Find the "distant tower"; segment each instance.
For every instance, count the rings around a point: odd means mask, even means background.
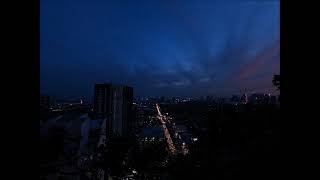
[[[243,94],[240,100],[242,102],[240,103],[247,104],[248,102],[247,89],[243,90],[245,91],[241,91],[240,89],[240,93]]]
[[[248,102],[248,97],[246,93],[242,95],[244,96],[241,97],[241,102],[245,104],[249,103]]]

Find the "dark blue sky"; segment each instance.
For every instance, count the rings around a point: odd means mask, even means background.
[[[58,97],[79,96],[84,96],[90,99],[93,94],[94,83],[110,82],[130,85],[134,87],[135,95],[145,96],[154,95],[176,96],[223,95],[238,93],[245,88],[252,91],[273,93],[275,88],[271,85],[272,76],[279,73],[280,59],[280,34],[279,30],[280,8],[279,1],[273,0],[235,0],[231,1],[169,0],[116,0],[112,1],[102,0],[41,0],[40,33],[41,92]]]

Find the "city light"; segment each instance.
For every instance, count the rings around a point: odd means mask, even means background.
[[[40,157],[40,179],[136,180],[189,179],[272,179],[275,161],[283,159],[275,157],[276,145],[274,135],[283,118],[280,112],[280,44],[279,23],[280,17],[278,1],[263,3],[241,1],[233,3],[216,1],[181,1],[153,3],[147,0],[118,2],[108,1],[90,2],[75,1],[69,2],[50,0],[41,4],[41,43],[39,48],[41,52],[40,117],[40,143],[38,156]],[[9,107],[15,111],[9,118],[16,126],[5,128],[16,134],[22,134],[21,138],[10,140],[19,145],[19,139],[26,139],[21,132],[16,130],[17,125],[30,130],[15,121],[15,115],[19,113],[20,106]],[[12,103],[25,102],[24,91],[12,95],[20,99]],[[304,106],[310,108],[314,106],[308,104],[294,103],[298,108],[292,114],[298,113]],[[304,93],[300,95],[297,99],[306,99]],[[21,154],[26,154],[23,148],[19,148]],[[301,121],[309,114],[304,113]],[[11,81],[18,85],[22,82]],[[23,109],[27,105],[21,104]],[[27,147],[31,146],[27,140]]]
[[[162,128],[163,126],[164,131],[168,146],[169,146],[169,149],[172,154],[175,154],[176,150],[176,149],[174,145],[169,132],[166,126],[166,124],[160,111],[160,109],[158,105],[159,104],[156,104],[156,108],[158,113],[158,116],[157,116],[161,123],[162,123]]]

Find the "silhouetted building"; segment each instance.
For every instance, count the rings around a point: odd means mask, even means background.
[[[248,103],[248,98],[246,94],[243,94],[240,100],[242,104],[243,103],[245,104]]]
[[[262,94],[254,93],[256,94],[252,94],[250,97],[250,102],[254,104],[263,104],[265,100],[265,96],[266,95]]]
[[[171,103],[175,103],[176,102],[176,98],[174,97],[171,98]]]
[[[103,118],[107,116],[107,115],[111,113],[112,92],[111,91],[111,84],[97,84],[95,85],[94,96],[94,101],[93,108],[95,115],[99,117],[99,118]]]
[[[40,107],[46,109],[48,109],[50,106],[50,96],[40,96]]]
[[[240,97],[236,95],[233,95],[230,100],[232,104],[233,103],[239,103],[240,101]]]
[[[212,96],[207,96],[206,99],[206,101],[210,103],[214,101],[214,97]]]
[[[270,103],[273,105],[275,105],[277,102],[276,96],[271,96],[270,99]]]
[[[132,87],[110,84],[95,84],[94,103],[94,112],[97,117],[102,118],[107,118],[108,122],[107,133],[111,136],[127,136],[132,122],[132,116],[133,94],[133,89]]]
[[[165,97],[163,95],[160,99],[160,102],[164,102],[165,101]]]
[[[271,95],[270,94],[266,94],[264,95],[263,104],[270,104]]]

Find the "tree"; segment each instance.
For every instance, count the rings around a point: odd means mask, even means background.
[[[274,75],[273,78],[272,83],[273,81],[273,85],[277,87],[278,90],[280,90],[280,75]]]

